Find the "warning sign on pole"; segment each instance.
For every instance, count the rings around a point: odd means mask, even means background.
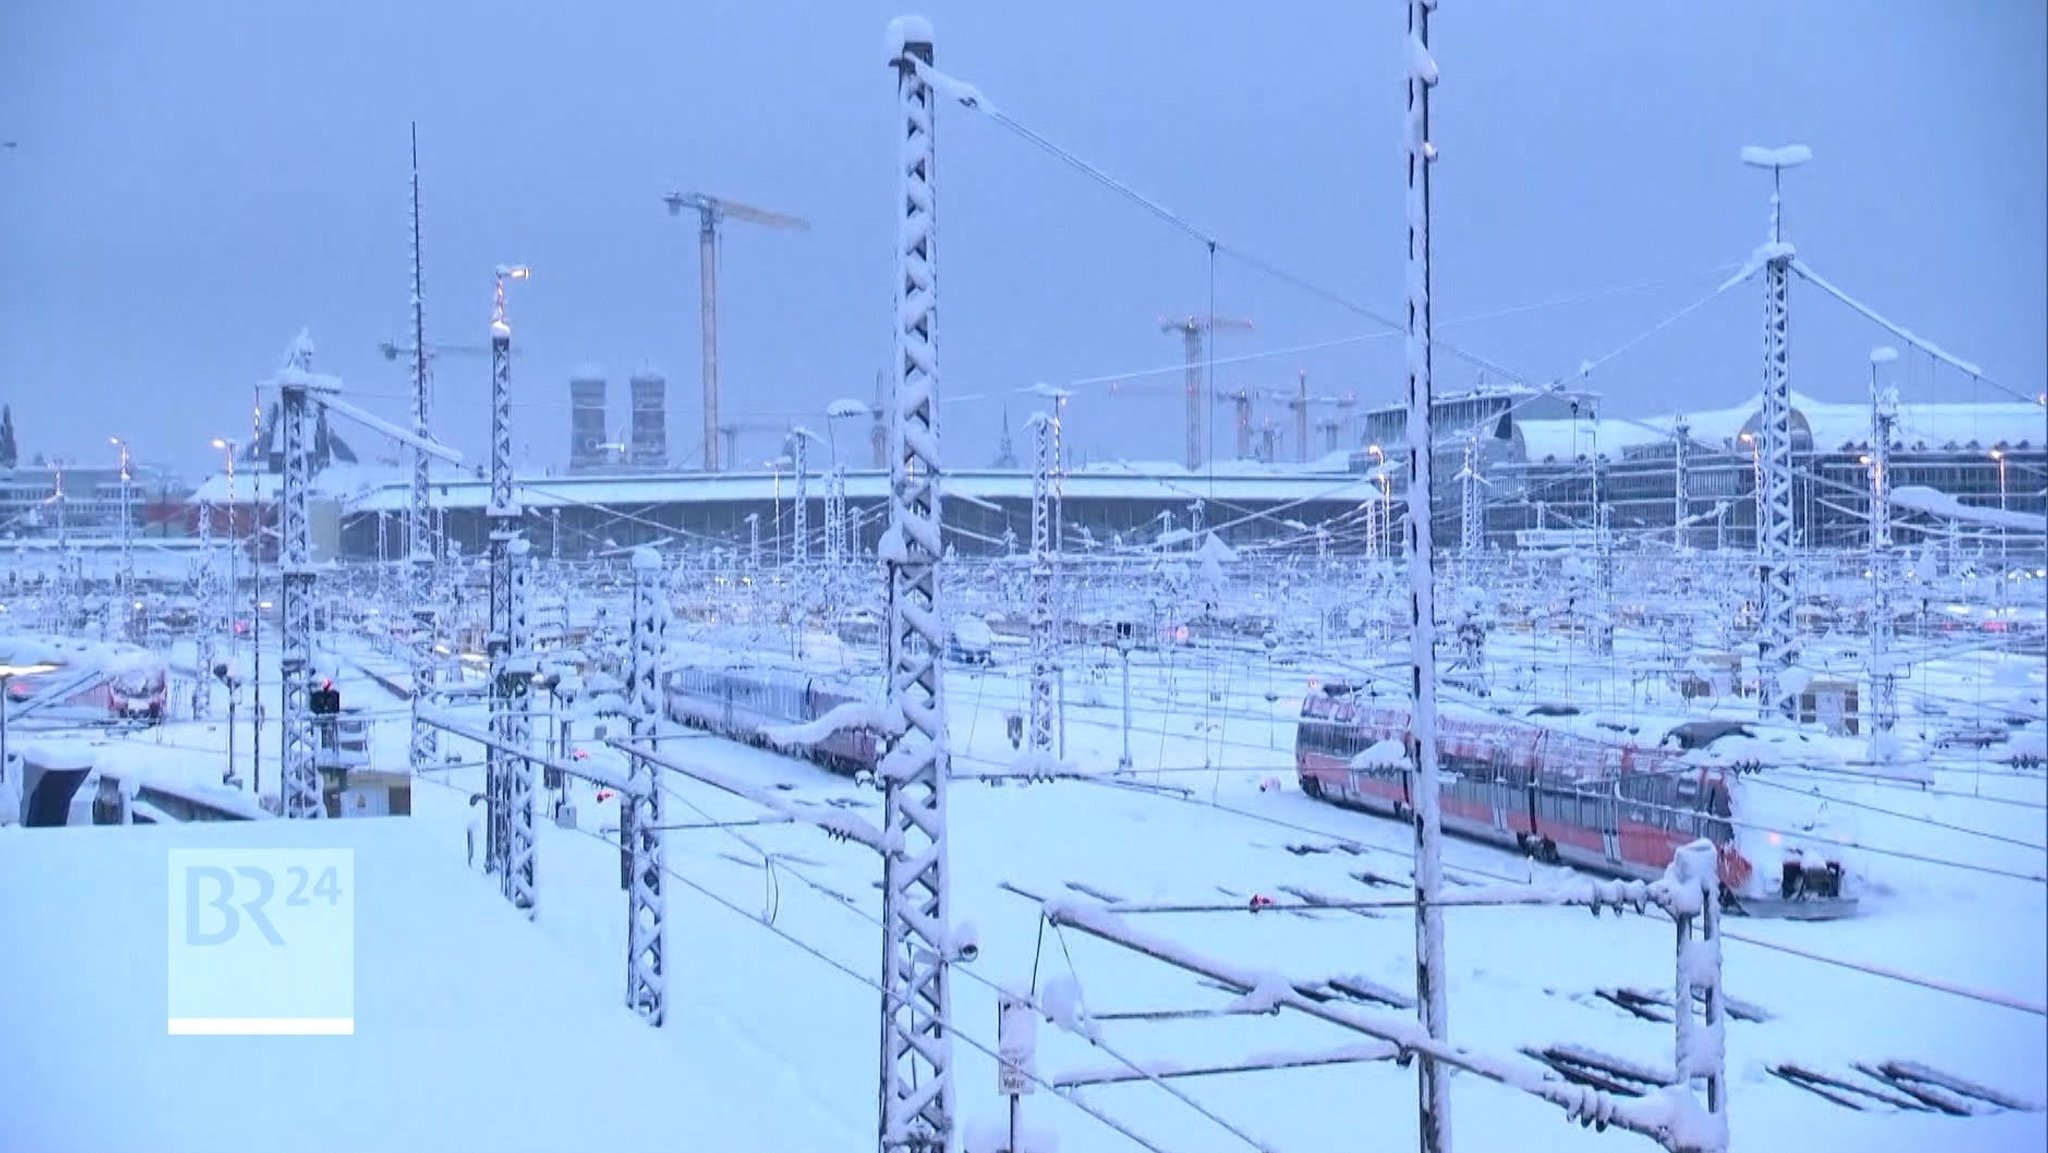
[[[1036,1029],[1038,1017],[1036,1010],[1025,999],[1002,996],[999,1000],[998,1040],[999,1064],[999,1092],[1006,1096],[1028,1095],[1034,1091]]]

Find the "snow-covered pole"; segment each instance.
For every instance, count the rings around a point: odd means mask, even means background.
[[[880,1071],[879,1148],[885,1153],[940,1153],[953,1147],[954,1119],[948,968],[955,950],[949,913],[946,799],[949,753],[940,659],[945,641],[937,572],[942,557],[939,429],[936,404],[939,375],[935,325],[934,130],[935,93],[926,70],[933,62],[932,28],[924,18],[905,16],[892,21],[888,35],[889,61],[896,74],[899,111],[895,366],[890,521],[879,551],[888,577],[888,708],[903,720],[879,766],[890,847],[883,860],[884,958]]]
[[[1429,18],[1436,0],[1409,0],[1407,59],[1407,315],[1406,338],[1408,408],[1406,428],[1409,461],[1407,555],[1411,592],[1412,759],[1416,768],[1414,885],[1416,898],[1417,1000],[1422,1023],[1431,1040],[1447,1040],[1448,1024],[1442,911],[1434,902],[1442,886],[1440,790],[1436,723],[1437,695],[1432,534],[1432,298],[1430,168],[1436,153],[1430,140],[1429,96],[1440,75],[1428,47]],[[1420,1149],[1425,1153],[1449,1153],[1451,1148],[1449,1068],[1425,1052],[1417,1060]]]
[[[1461,550],[1468,562],[1483,553],[1485,515],[1479,470],[1478,438],[1475,432],[1467,441],[1461,473]]]
[[[800,583],[808,567],[809,557],[808,513],[808,443],[811,435],[800,427],[792,433],[792,454],[794,477],[794,497],[792,511],[792,527],[793,539],[792,560]]]
[[[1896,416],[1897,392],[1880,386],[1879,366],[1896,359],[1898,353],[1887,346],[1872,350],[1872,418],[1869,459],[1871,491],[1869,514],[1869,564],[1874,595],[1868,631],[1871,689],[1870,738],[1874,755],[1889,752],[1882,748],[1898,719],[1897,676],[1890,650],[1894,625],[1891,595],[1893,578],[1889,496],[1891,483],[1890,450]]]
[[[1674,1126],[1672,1148],[1689,1153],[1720,1153],[1728,1148],[1726,1059],[1721,980],[1722,961],[1719,930],[1718,855],[1712,842],[1702,839],[1680,848],[1668,872],[1676,891],[1669,905],[1676,926],[1675,1069],[1679,1084],[1704,1093],[1705,1126]]]
[[[847,556],[846,543],[845,476],[843,468],[835,461],[828,479],[824,507],[826,559],[827,563],[826,588],[828,611],[832,623],[836,626],[841,608]]]
[[[492,731],[510,745],[509,729],[514,702],[511,670],[512,590],[512,541],[518,539],[521,515],[513,485],[510,376],[511,332],[506,315],[505,281],[529,276],[524,266],[499,266],[495,273],[493,306],[490,324],[492,373],[488,520],[489,526],[489,627],[486,641],[490,681],[489,709]],[[490,808],[487,858],[491,868],[503,870],[507,865],[510,777],[518,771],[517,758],[502,748],[488,752],[487,795]]]
[[[1613,549],[1612,512],[1606,477],[1607,461],[1599,452],[1596,438],[1593,465],[1593,497],[1595,509],[1597,560],[1595,572],[1598,617],[1591,631],[1594,651],[1602,655],[1613,655],[1614,608],[1613,603],[1615,561]]]
[[[622,825],[627,832],[630,882],[626,1003],[650,1025],[660,1027],[665,1021],[665,928],[663,804],[655,767],[643,756],[631,754]],[[661,713],[660,666],[668,614],[662,590],[660,559],[652,548],[640,548],[632,553],[633,597],[628,685],[629,726],[636,748],[654,737]]]
[[[1033,416],[1028,422],[1034,443],[1034,464],[1032,476],[1032,523],[1030,584],[1031,672],[1028,741],[1032,754],[1051,755],[1053,747],[1055,673],[1054,660],[1056,622],[1053,601],[1053,568],[1051,534],[1051,483],[1054,451],[1051,419],[1041,413]]]
[[[213,506],[210,501],[201,501],[197,511],[197,533],[200,557],[195,591],[198,610],[196,648],[196,678],[192,695],[193,719],[204,720],[210,716],[216,629],[220,626],[217,615],[219,597],[216,566],[211,529]]]
[[[502,685],[498,689],[505,699],[498,735],[511,750],[528,750],[531,745],[531,700],[536,664],[533,652],[530,615],[532,562],[530,541],[516,536],[506,543],[507,586],[506,613],[507,642]],[[536,901],[534,761],[523,756],[507,753],[504,769],[505,824],[507,832],[505,871],[502,878],[502,892],[514,906],[532,916]]]
[[[1777,149],[1744,149],[1743,162],[1772,171],[1771,238],[1762,252],[1766,277],[1765,372],[1757,434],[1759,622],[1759,709],[1767,713],[1781,707],[1780,690],[1782,675],[1796,665],[1798,659],[1795,608],[1793,477],[1790,410],[1787,291],[1794,249],[1782,240],[1781,185],[1783,170],[1807,162],[1811,152],[1801,145]]]
[[[124,439],[116,438],[115,442],[119,449],[118,499],[119,505],[118,545],[119,549],[116,587],[119,613],[133,625],[132,600],[134,593],[134,575],[132,545],[131,478],[129,446]]]
[[[309,336],[302,331],[293,346],[285,369],[277,379],[284,466],[280,504],[280,613],[281,617],[280,668],[283,682],[281,812],[287,819],[316,819],[326,815],[316,763],[316,741],[311,712],[314,571],[310,554],[309,491],[312,478],[312,400],[310,395],[313,348]]]
[[[1689,529],[1686,523],[1689,517],[1690,496],[1689,481],[1690,424],[1684,414],[1678,414],[1674,424],[1674,547],[1683,552],[1688,548]]]

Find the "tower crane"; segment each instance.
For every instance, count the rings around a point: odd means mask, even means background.
[[[717,256],[721,221],[728,218],[772,228],[801,231],[809,229],[808,221],[699,193],[672,192],[663,198],[671,216],[679,215],[686,207],[699,213],[700,285],[702,340],[702,370],[705,471],[720,471],[718,404],[717,348]]]
[[[1295,446],[1299,463],[1306,463],[1310,456],[1310,412],[1311,408],[1329,406],[1339,410],[1338,414],[1323,418],[1316,424],[1326,435],[1325,453],[1337,451],[1339,436],[1348,410],[1355,407],[1358,399],[1355,391],[1336,394],[1312,394],[1308,391],[1307,370],[1299,370],[1295,391],[1268,390],[1258,393],[1259,397],[1282,403],[1293,413]],[[1271,422],[1262,434],[1269,438],[1265,451],[1269,462],[1276,459]],[[1243,415],[1248,424],[1249,413]]]
[[[1161,317],[1158,322],[1162,332],[1181,334],[1186,355],[1186,466],[1191,470],[1200,468],[1204,460],[1205,446],[1203,435],[1203,353],[1205,336],[1212,331],[1250,331],[1254,325],[1247,319],[1190,315],[1177,318]]]
[[[794,423],[788,419],[749,419],[743,418],[722,423],[717,430],[723,440],[725,460],[732,461],[738,460],[737,437],[742,432],[767,432],[788,433]]]
[[[443,343],[428,343],[427,350],[430,357],[443,355],[488,357],[491,352],[490,346],[483,344]],[[395,361],[402,355],[410,357],[415,350],[411,344],[388,340],[379,343],[379,349],[386,361]]]
[[[1243,460],[1251,457],[1251,448],[1254,402],[1262,393],[1240,386],[1229,392],[1219,393],[1214,397],[1217,404],[1229,403],[1233,408],[1236,459]]]

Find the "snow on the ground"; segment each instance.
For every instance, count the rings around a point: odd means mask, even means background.
[[[617,805],[577,786],[578,828],[538,828],[539,913],[527,923],[463,857],[478,769],[422,775],[411,820],[140,830],[15,831],[0,838],[0,920],[8,940],[0,1036],[32,1039],[33,1067],[0,1078],[0,1125],[37,1126],[3,1148],[272,1148],[288,1117],[313,1116],[338,1149],[583,1149],[650,1137],[725,1150],[868,1147],[873,1139],[880,866],[869,850],[788,824],[670,832],[670,1025],[655,1034],[621,1005],[625,924],[616,839]],[[1043,1024],[1039,1071],[1196,1065],[1356,1046],[1360,1036],[1286,1014],[1149,1022],[1113,1019],[1121,1011],[1231,1007],[1237,995],[1070,930],[1043,929],[1034,902],[999,889],[1003,881],[1047,897],[1178,903],[1229,906],[1214,912],[1128,915],[1143,928],[1255,970],[1306,980],[1350,975],[1399,994],[1412,989],[1414,929],[1408,909],[1249,912],[1254,894],[1283,903],[1401,897],[1411,833],[1404,826],[1310,802],[1291,780],[1292,720],[1304,675],[1167,652],[1134,661],[1135,778],[1030,785],[958,781],[950,791],[954,918],[978,926],[980,958],[955,969],[952,994],[961,1123],[977,1136],[1006,1117],[993,1063],[997,985],[1031,986],[1085,1004],[1103,1047]],[[2041,1149],[2048,1127],[2042,1112],[1973,1117],[1851,1112],[1768,1075],[1781,1059],[1853,1079],[1852,1063],[1910,1059],[2039,1100],[2048,1070],[2043,1018],[1728,940],[1727,993],[1773,1015],[1727,1027],[1735,1150]],[[261,1041],[162,1037],[163,848],[174,838],[222,843],[268,836],[358,847],[358,1037]],[[1672,986],[1671,926],[1657,917],[1532,907],[1446,911],[1453,1038],[1486,1053],[1565,1043],[1668,1068],[1673,1029],[1625,1014],[1595,991]],[[1864,916],[1826,924],[1728,920],[1739,934],[2037,1002],[2048,998],[2043,886],[1925,863],[1873,857]],[[1170,1081],[1191,1101],[1285,1153],[1414,1144],[1414,1072],[1379,1062]],[[1854,813],[1857,836],[1931,856],[2039,871],[2041,852],[1926,826],[1929,818],[2040,843],[2040,776],[1937,774],[1934,792],[1850,775],[1836,762],[1772,778],[1902,814]],[[1466,1148],[1649,1149],[1643,1138],[1578,1129],[1552,1106],[1464,1076],[1453,1078],[1457,1138]],[[791,797],[879,821],[879,795],[810,765],[698,734],[677,734],[667,752]],[[1017,676],[1001,670],[947,674],[960,772],[1001,774],[1014,763],[1002,716],[1022,705]],[[1188,1103],[1141,1082],[1082,1090],[1084,1099],[1169,1150],[1248,1148]],[[1120,746],[1117,671],[1070,680],[1067,760],[1113,765]],[[222,725],[183,723],[102,750],[218,774]],[[1026,1125],[1055,1135],[1063,1153],[1136,1147],[1043,1090],[1024,1101]],[[1452,880],[1523,882],[1560,873],[1497,850],[1452,842],[1445,855]],[[760,808],[690,781],[669,780],[671,823],[756,819]],[[398,703],[345,665],[346,699],[386,711],[377,756],[402,762],[405,734]],[[304,1085],[317,1107],[294,1114],[286,1090]],[[641,1117],[623,1102],[638,1089],[655,1112]],[[348,659],[392,663],[365,648]]]
[[[861,1115],[834,1115],[798,1097],[775,1092],[784,1070],[745,1046],[721,1039],[717,1025],[679,989],[678,1028],[655,1033],[621,1006],[621,993],[564,946],[520,917],[452,853],[445,831],[423,820],[0,831],[0,1031],[9,1055],[0,1073],[0,1149],[57,1153],[209,1153],[386,1149],[518,1153],[620,1147],[664,1129],[707,1149],[845,1148],[866,1139]],[[167,851],[173,848],[315,848],[352,847],[356,870],[355,1035],[343,1037],[187,1037],[166,1035]],[[778,1098],[771,1109],[734,1108],[766,1094]]]

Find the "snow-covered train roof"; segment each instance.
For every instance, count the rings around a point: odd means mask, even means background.
[[[24,633],[0,633],[0,662],[19,665],[44,663],[61,664],[87,664],[95,667],[122,668],[142,667],[161,663],[161,658],[147,649],[130,643]]]

